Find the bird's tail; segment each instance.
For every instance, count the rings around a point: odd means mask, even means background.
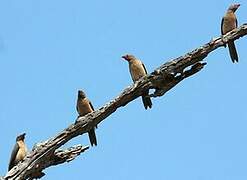
[[[90,142],[92,147],[94,145],[97,146],[97,141],[96,137],[95,128],[93,127],[88,133]]]
[[[234,41],[229,41],[228,44],[229,51],[231,59],[233,63],[238,62],[238,56],[237,51],[235,46]]]
[[[152,102],[150,97],[148,97],[149,93],[148,89],[147,91],[144,92],[142,96],[142,99],[145,109],[151,108],[152,106]]]

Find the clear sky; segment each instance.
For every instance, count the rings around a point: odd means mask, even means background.
[[[9,0],[0,2],[0,78],[1,82],[0,121],[0,175],[5,175],[9,159],[17,135],[23,132],[27,133],[26,142],[30,150],[35,143],[50,138],[75,121],[77,115],[75,105],[78,89],[83,89],[97,109],[118,95],[121,91],[132,83],[129,73],[127,62],[122,60],[121,56],[126,53],[130,53],[143,60],[149,73],[163,63],[177,57],[206,43],[212,38],[220,35],[220,26],[221,18],[232,1],[226,0],[189,1],[139,0],[92,0],[88,1],[78,0]],[[246,76],[247,62],[247,37],[236,41],[240,61],[238,64],[232,64],[227,49],[221,48],[210,54],[207,58],[208,63],[205,69],[191,78],[185,80],[162,97],[153,99],[153,109],[145,111],[140,98],[121,108],[100,124],[97,131],[98,146],[92,148],[71,162],[44,170],[47,175],[42,179],[58,179],[145,180],[155,179],[170,180],[247,180],[247,112],[246,108],[247,92]],[[240,0],[241,6],[237,13],[239,24],[247,23],[247,5],[245,0]],[[90,144],[85,133],[64,146],[68,147],[77,144]]]

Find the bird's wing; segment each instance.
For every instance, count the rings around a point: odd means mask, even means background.
[[[92,110],[94,111],[94,108],[91,102],[89,100],[89,104]]]
[[[94,108],[90,100],[89,103],[89,104],[92,110],[94,111]],[[97,146],[97,141],[95,141],[96,143],[95,146],[96,144]],[[97,129],[97,124],[95,126]],[[95,135],[95,139],[96,140],[96,137]]]
[[[79,114],[78,104],[77,102],[76,109]]]
[[[14,166],[14,162],[18,151],[19,150],[19,146],[18,143],[16,143],[12,151],[9,163],[9,170]]]
[[[237,17],[235,21],[236,21],[236,29],[238,26],[238,22]]]
[[[223,16],[221,23],[221,33],[223,36],[223,28],[224,18]]]
[[[147,71],[144,64],[142,62],[142,65],[146,74],[147,74]]]

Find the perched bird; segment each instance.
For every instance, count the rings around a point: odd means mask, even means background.
[[[76,108],[79,115],[79,116],[83,116],[89,113],[94,111],[94,109],[91,103],[82,90],[79,90],[78,93],[77,105]],[[95,146],[97,145],[97,141],[95,131],[95,127],[97,128],[97,126],[94,127],[90,130],[89,131],[88,133],[90,142],[92,146],[95,145]]]
[[[133,81],[135,82],[139,80],[141,78],[147,74],[147,71],[143,63],[138,59],[135,56],[128,54],[121,57],[127,61],[128,61],[129,65],[129,70]],[[149,94],[149,90],[145,90],[142,95],[142,99],[145,109],[153,107],[152,106],[152,102],[150,98],[151,97],[148,97]]]
[[[228,9],[225,15],[222,19],[221,26],[221,34],[223,35],[227,33],[236,28],[237,28],[238,24],[237,19],[235,13],[235,12],[240,6],[240,4],[232,4]],[[238,56],[237,51],[235,46],[234,41],[229,41],[228,44],[229,51],[231,59],[233,63],[238,62]]]
[[[27,148],[24,141],[25,137],[26,134],[24,133],[16,137],[16,143],[12,151],[10,159],[9,164],[8,170],[10,170],[15,166],[21,161],[24,159],[27,153]]]

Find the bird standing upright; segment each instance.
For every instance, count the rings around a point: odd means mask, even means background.
[[[78,93],[77,105],[76,108],[79,115],[79,116],[83,116],[89,113],[94,111],[94,109],[91,103],[88,99],[85,94],[82,90],[79,90]],[[97,141],[95,131],[95,127],[97,128],[97,126],[96,126],[90,129],[88,133],[90,142],[92,146],[95,145],[95,146],[97,145]]]
[[[141,78],[147,75],[147,71],[143,63],[138,59],[135,56],[128,54],[121,57],[127,61],[128,61],[129,65],[129,70],[133,81],[135,82],[139,80]],[[149,90],[145,90],[142,95],[142,99],[145,109],[153,107],[152,106],[152,102],[149,96]]]
[[[27,148],[24,141],[25,137],[26,134],[24,133],[16,137],[16,143],[12,151],[9,163],[8,171],[12,169],[15,166],[21,161],[24,159],[27,153]]]
[[[232,4],[228,9],[225,15],[222,19],[221,26],[221,34],[223,35],[227,33],[236,28],[237,28],[238,24],[237,19],[235,13],[238,8],[239,8],[240,4]],[[231,59],[233,63],[238,62],[238,56],[237,51],[235,46],[234,41],[229,41],[228,44],[229,51]]]

